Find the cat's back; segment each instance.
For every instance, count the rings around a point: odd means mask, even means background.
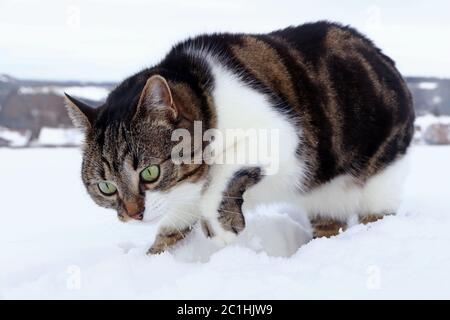
[[[187,51],[213,56],[252,88],[270,97],[274,108],[296,121],[302,132],[302,145],[298,148],[300,156],[305,159],[310,170],[310,186],[318,185],[345,173],[350,173],[363,180],[384,168],[406,152],[412,138],[414,114],[411,96],[402,77],[395,67],[395,63],[368,39],[353,28],[330,22],[322,21],[288,28],[265,34],[221,34],[205,35],[189,40],[175,48],[174,52]]]
[[[401,155],[405,154],[412,138],[414,114],[411,96],[405,82],[395,66],[393,60],[388,57],[368,39],[353,28],[329,22],[317,22],[289,28],[262,35],[242,35],[238,37],[240,43],[231,46],[232,61],[236,61],[241,66],[233,66],[250,79],[252,85],[263,92],[271,92],[276,107],[300,120],[300,125],[304,133],[302,149],[312,173],[312,185],[323,183],[341,174],[350,172],[363,180],[388,165]]]

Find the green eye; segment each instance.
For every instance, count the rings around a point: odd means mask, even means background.
[[[141,171],[140,175],[141,179],[145,182],[153,182],[157,180],[159,176],[160,172],[159,166],[157,165],[151,165]]]
[[[112,195],[116,193],[117,189],[117,188],[113,183],[105,181],[101,182],[98,185],[99,190],[105,195]]]

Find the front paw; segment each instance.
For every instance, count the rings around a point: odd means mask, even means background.
[[[230,231],[224,229],[218,221],[210,220],[202,220],[201,225],[202,229],[206,237],[210,238],[213,242],[222,247],[227,245],[233,242],[237,236],[237,233]]]
[[[237,236],[245,227],[245,221],[244,217],[241,212],[235,212],[219,210],[219,211],[215,217],[208,220],[202,221],[202,229],[206,236],[210,238],[217,244],[220,246],[224,246],[234,242]]]
[[[245,220],[244,216],[241,211],[242,200],[234,200],[232,201],[224,201],[218,211],[217,219],[219,224],[223,230],[234,233],[236,235],[240,233],[245,227]],[[232,202],[232,206],[230,202]]]
[[[165,251],[177,243],[182,240],[189,234],[192,229],[193,228],[189,227],[182,230],[175,229],[169,228],[165,228],[161,229],[157,235],[153,244],[149,250],[147,251],[147,255],[152,255],[159,254]]]
[[[250,187],[259,182],[261,178],[261,169],[256,167],[254,168],[246,168],[236,171],[225,190],[221,195],[222,199],[218,207],[212,205],[203,208],[203,215],[206,219],[202,224],[202,228],[206,235],[220,245],[225,245],[234,241],[237,236],[245,227],[245,219],[241,209],[244,201],[243,196],[244,192]]]

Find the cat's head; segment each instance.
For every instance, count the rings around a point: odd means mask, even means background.
[[[201,184],[205,177],[207,169],[205,164],[174,163],[172,156],[173,147],[180,141],[172,141],[172,135],[175,129],[185,129],[192,134],[194,120],[202,120],[201,107],[202,102],[188,85],[169,81],[159,75],[133,77],[124,82],[109,95],[104,105],[95,109],[66,94],[66,103],[72,122],[86,134],[83,149],[82,180],[90,196],[99,206],[115,209],[120,220],[125,221],[132,219],[150,221],[163,216],[177,204],[189,205],[196,202],[200,196]]]

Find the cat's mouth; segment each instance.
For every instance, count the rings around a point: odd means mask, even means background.
[[[118,213],[117,216],[119,220],[119,221],[124,222],[134,221],[138,222],[143,221],[144,217],[144,212],[138,214],[137,215],[131,216],[128,215],[123,213]]]
[[[146,215],[145,212],[142,215],[142,219],[138,219],[132,218],[127,215],[123,214],[118,214],[117,216],[119,220],[120,221],[125,223],[129,222],[134,223],[147,223],[152,224],[156,223],[162,218],[163,214],[153,215],[149,213],[147,214]]]

